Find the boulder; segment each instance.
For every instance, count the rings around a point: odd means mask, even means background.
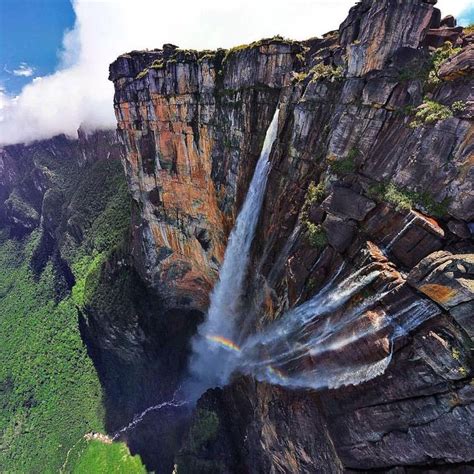
[[[308,217],[310,221],[314,223],[319,224],[324,220],[325,212],[323,208],[319,205],[312,205],[308,213]]]
[[[422,258],[434,251],[441,249],[443,245],[442,240],[421,226],[415,224],[407,229],[407,231],[396,240],[392,245],[390,249],[391,253],[405,266],[410,268],[417,264]]]
[[[457,26],[457,22],[455,18],[451,15],[448,15],[441,20],[440,25],[442,27],[452,28]]]
[[[454,254],[448,251],[439,251],[431,254],[425,258],[409,273],[408,280],[409,284],[424,294],[443,307],[448,310],[461,304],[474,300],[474,254]]]
[[[374,202],[366,197],[361,195],[349,188],[337,186],[333,190],[330,195],[326,198],[322,204],[322,208],[331,213],[340,217],[353,219],[357,221],[361,221],[364,220],[368,213],[376,206]]]
[[[331,214],[328,214],[323,224],[329,244],[340,253],[344,252],[350,245],[353,239],[357,229],[357,224],[353,221],[347,221]]]
[[[458,323],[464,329],[471,339],[474,339],[474,300],[461,304],[450,309],[450,313]]]
[[[444,80],[453,80],[468,76],[474,72],[474,44],[471,44],[456,55],[444,62],[441,66],[438,72],[439,77]]]
[[[383,107],[389,100],[392,95],[394,90],[397,86],[397,83],[394,81],[383,77],[368,80],[363,90],[362,95],[362,100],[364,105],[370,105],[376,107]]]
[[[469,239],[471,235],[469,229],[469,227],[462,221],[454,220],[450,220],[447,225],[448,229],[454,234],[458,237],[462,239]]]
[[[406,267],[411,268],[429,254],[442,248],[445,235],[443,230],[434,219],[428,217],[416,211],[412,210],[404,215],[391,209],[388,205],[379,205],[371,214],[364,225],[364,229],[367,235],[381,246],[387,254],[393,257]]]
[[[438,48],[442,46],[445,42],[449,41],[454,45],[458,39],[463,31],[463,27],[457,27],[451,28],[445,27],[443,28],[430,29],[427,33],[424,41],[424,45],[430,47]]]

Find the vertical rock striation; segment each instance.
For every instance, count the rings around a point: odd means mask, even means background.
[[[183,51],[171,45],[145,55],[135,52],[120,57],[110,68],[110,77],[116,85],[115,104],[119,132],[127,152],[125,167],[132,195],[137,205],[135,254],[141,275],[168,300],[170,306],[204,309],[224,252],[226,239],[244,195],[263,142],[264,136],[276,106],[281,88],[290,82],[291,74],[297,63],[296,55],[303,49],[299,44],[282,40],[271,40],[261,42],[243,50],[208,52]]]

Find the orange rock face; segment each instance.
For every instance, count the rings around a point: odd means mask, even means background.
[[[187,108],[192,99],[187,95],[169,99],[153,93],[150,103],[138,105],[139,116],[148,120],[146,131],[134,129],[129,110],[137,104],[120,103],[118,107],[118,125],[129,146],[127,161],[128,175],[134,182],[135,195],[143,204],[142,215],[148,226],[154,249],[164,249],[168,255],[160,263],[161,280],[166,281],[165,275],[174,280],[177,294],[191,292],[198,307],[205,308],[208,294],[216,277],[216,264],[222,260],[224,251],[224,221],[222,211],[218,208],[216,188],[211,178],[212,160],[211,154],[212,144],[207,127],[200,127],[198,139],[194,135],[193,130],[186,120]],[[186,268],[185,273],[174,279],[172,273],[179,268]],[[207,235],[205,242],[199,235]]]
[[[422,286],[418,289],[425,294],[433,300],[441,304],[445,304],[449,302],[457,293],[455,289],[445,286],[438,284],[427,284]]]
[[[282,86],[288,83],[296,56],[302,49],[298,44],[280,40],[266,42],[228,54],[224,60],[222,52],[200,58],[198,53],[175,50],[121,56],[111,68],[111,77],[116,85],[115,108],[119,132],[127,152],[124,164],[133,198],[137,204],[136,244],[134,249],[138,269],[145,280],[149,281],[173,308],[185,307],[206,310],[208,297],[217,276],[218,267],[223,259],[227,237],[248,185]],[[156,55],[164,64],[162,68],[151,67]],[[242,74],[242,63],[247,63],[251,75]]]

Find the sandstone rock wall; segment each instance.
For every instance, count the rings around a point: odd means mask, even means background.
[[[183,51],[169,45],[154,54],[133,53],[120,57],[111,67],[110,77],[116,83],[115,106],[119,131],[127,151],[125,167],[133,197],[139,209],[136,228],[136,256],[142,275],[161,293],[167,295],[170,306],[204,309],[225,249],[226,239],[244,195],[283,85],[288,84],[297,61],[296,56],[302,49],[301,45],[280,40],[263,42],[241,51],[197,53],[193,51]],[[140,73],[134,64],[144,68]]]
[[[360,267],[362,253],[382,268],[374,289],[396,284],[397,289],[359,322],[382,325],[390,313],[420,301],[430,309],[430,320],[396,343],[392,364],[384,375],[359,386],[311,394],[292,395],[279,388],[255,387],[252,380],[239,381],[224,390],[207,393],[200,406],[217,414],[223,439],[233,439],[232,455],[220,460],[230,472],[236,464],[244,472],[324,472],[328,465],[356,469],[388,469],[393,466],[440,465],[473,462],[474,453],[470,437],[472,425],[472,271],[474,203],[473,154],[472,37],[441,18],[434,1],[406,0],[360,1],[338,31],[300,44],[276,38],[226,51],[208,52],[182,51],[169,44],[158,50],[126,54],[111,65],[110,76],[115,85],[115,107],[120,133],[127,152],[124,164],[136,207],[135,259],[138,270],[171,307],[205,309],[231,227],[243,199],[275,107],[281,106],[278,135],[271,157],[272,165],[261,218],[253,248],[246,297],[248,313],[256,315],[250,330],[259,330],[291,306],[301,303],[317,292],[344,261],[348,271]],[[389,349],[381,332],[379,340],[367,339],[340,351],[339,360],[367,360]],[[301,435],[290,426],[299,403],[292,396],[318,400],[319,409],[306,414],[314,423],[303,426]],[[260,402],[269,399],[275,404],[275,413],[288,424],[258,438],[254,426],[273,426]],[[204,461],[220,452],[220,441],[210,440],[201,452],[182,451]],[[236,397],[252,405],[251,416],[238,422]],[[325,460],[307,449],[316,443],[324,446]],[[246,445],[248,438],[260,442],[261,450]],[[319,414],[324,413],[327,429],[321,429]],[[272,455],[276,451],[293,453],[287,458]],[[230,435],[236,422],[239,433]],[[447,37],[453,44],[442,46]]]

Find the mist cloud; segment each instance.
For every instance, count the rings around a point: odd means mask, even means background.
[[[130,50],[161,47],[163,43],[171,42],[185,48],[202,49],[233,46],[276,34],[295,39],[305,39],[337,28],[344,19],[355,0],[259,0],[241,0],[227,3],[220,0],[182,1],[178,3],[159,0],[72,0],[76,21],[72,30],[65,33],[59,69],[52,75],[34,78],[17,97],[9,97],[0,84],[0,143],[7,144],[36,140],[63,133],[74,137],[81,123],[90,128],[115,128],[113,109],[113,85],[107,80],[109,64],[119,55]],[[457,15],[470,5],[470,0],[457,0],[453,6],[451,0],[440,0],[438,6],[446,13]],[[28,65],[23,66],[21,76],[29,74]]]

